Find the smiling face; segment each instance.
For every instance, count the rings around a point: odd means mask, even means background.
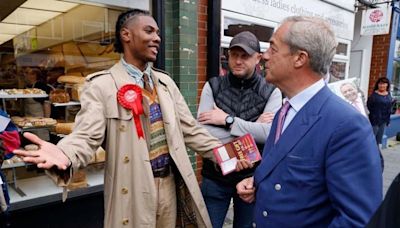
[[[159,29],[157,24],[154,19],[150,16],[144,15],[139,15],[131,19],[131,21],[128,21],[126,26],[121,30],[121,39],[123,42],[124,50],[124,54],[127,59],[126,60],[140,69],[144,68],[148,62],[154,62],[156,59],[161,40],[159,34]]]
[[[346,99],[351,102],[353,102],[357,100],[358,94],[357,90],[352,84],[346,83],[347,84],[343,84],[340,88],[341,92]]]
[[[388,83],[384,82],[380,82],[379,84],[378,82],[378,91],[380,92],[384,92],[388,91]]]
[[[230,70],[232,73],[234,75],[238,78],[248,78],[252,76],[254,72],[256,64],[258,64],[260,60],[261,56],[259,53],[255,53],[251,55],[250,55],[241,48],[239,47],[234,47],[229,50],[229,57],[228,62]]]

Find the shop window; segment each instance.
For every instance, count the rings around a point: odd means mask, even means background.
[[[256,35],[256,36],[260,41],[260,47],[262,52],[266,50],[269,46],[269,41],[274,31],[274,28],[277,27],[277,23],[266,20],[260,18],[254,17],[249,16],[233,12],[222,10],[222,19],[223,17],[221,28],[221,47],[225,48],[228,47],[232,37],[239,33],[243,31],[249,31]]]
[[[346,73],[347,63],[345,62],[333,61],[330,67],[329,72],[329,83],[339,81],[345,79]]]
[[[339,42],[337,47],[336,50],[336,54],[338,55],[342,55],[347,56],[348,54],[347,55],[348,51],[348,44],[340,42]]]
[[[397,109],[400,109],[400,41],[398,36],[395,42],[395,46],[393,62],[393,74],[391,80],[391,94],[393,98],[397,101],[397,104],[395,105]]]
[[[262,42],[268,42],[271,37],[274,30],[273,28],[257,24],[256,24],[252,22],[225,17],[224,20],[224,36],[227,36],[232,37],[241,32],[245,31],[249,31],[256,35],[257,38]]]
[[[400,62],[396,61],[394,61],[393,64],[393,75],[391,83],[392,84],[391,87],[392,87],[391,90],[393,97],[396,97],[399,102],[400,100]]]
[[[221,48],[220,54],[221,52],[220,59],[220,70],[219,75],[221,76],[225,76],[228,74],[229,70],[229,66],[228,62],[229,58],[228,52],[228,48]],[[256,65],[256,72],[261,75],[263,76],[265,75],[264,66],[264,62],[261,60],[259,64]]]
[[[32,69],[40,71],[40,82],[46,84],[52,88],[64,90],[71,93],[71,87],[64,82],[60,82],[58,78],[63,75],[83,78],[89,74],[100,70],[107,69],[117,62],[120,58],[120,54],[113,52],[113,43],[115,34],[114,25],[121,10],[111,9],[104,7],[80,4],[71,4],[65,3],[69,8],[59,8],[59,4],[65,4],[54,1],[57,5],[56,9],[48,5],[35,5],[35,11],[42,11],[49,12],[53,10],[57,12],[46,16],[36,16],[34,20],[29,20],[28,14],[23,14],[19,11],[31,10],[31,1],[28,1],[0,22],[0,89],[25,89],[34,85],[27,78],[26,71]],[[24,103],[27,99],[18,100],[6,99],[2,104],[9,114],[23,116],[26,112]],[[53,106],[52,116],[58,119],[63,117],[64,112],[57,113],[57,108]],[[6,95],[12,90],[4,90],[0,92]],[[79,97],[71,96],[75,102],[79,102]],[[18,90],[17,93],[25,93],[25,90]],[[11,22],[16,27],[9,27]]]

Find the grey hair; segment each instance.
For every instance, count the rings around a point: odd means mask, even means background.
[[[353,87],[354,89],[358,91],[358,88],[354,83],[350,82],[345,82],[340,85],[340,89],[342,89],[345,85],[349,85]]]
[[[289,45],[291,53],[301,50],[305,51],[308,53],[310,60],[310,65],[313,71],[318,73],[322,76],[327,73],[336,51],[337,43],[335,35],[330,26],[327,22],[320,18],[314,17],[296,16],[292,16],[284,19],[282,23],[292,23],[283,39],[285,43]]]

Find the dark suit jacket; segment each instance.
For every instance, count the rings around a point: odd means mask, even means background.
[[[396,228],[400,227],[400,172],[392,183],[386,194],[384,201],[376,212],[367,226],[367,228]]]
[[[258,227],[364,227],[382,200],[382,183],[381,168],[378,149],[368,120],[347,103],[333,93],[325,86],[303,106],[283,133],[275,146],[274,141],[277,119],[275,119],[264,149],[262,162],[255,172],[256,195],[255,218]]]

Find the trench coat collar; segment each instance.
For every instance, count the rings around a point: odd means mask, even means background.
[[[173,115],[170,115],[169,111],[173,104],[173,99],[172,101],[170,92],[167,80],[163,77],[163,73],[157,71],[152,68],[150,77],[152,77],[153,82],[157,92],[163,117],[164,124],[169,124],[173,119]],[[135,82],[132,78],[127,72],[121,61],[116,64],[110,68],[110,72],[113,78],[115,83],[118,91],[122,86],[128,84],[135,84]]]

